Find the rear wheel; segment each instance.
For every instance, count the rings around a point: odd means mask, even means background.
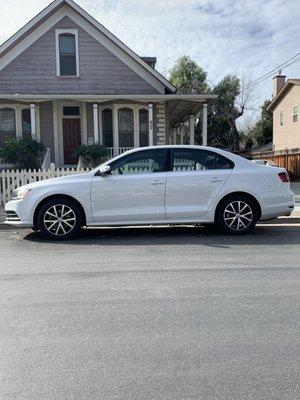
[[[42,206],[38,213],[37,221],[37,225],[43,236],[48,239],[57,240],[62,240],[74,238],[80,231],[82,224],[82,216],[81,211],[76,203],[71,200],[60,198],[50,200]]]
[[[228,197],[222,201],[217,210],[216,215],[216,222],[221,229],[225,232],[234,235],[241,235],[246,234],[252,232],[256,224],[259,217],[259,214],[256,203],[249,197],[241,195],[239,196],[237,195]]]

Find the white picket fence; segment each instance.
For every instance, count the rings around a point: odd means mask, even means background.
[[[50,164],[50,168],[46,170],[38,169],[40,170],[8,170],[0,172],[0,206],[4,204],[11,199],[12,192],[18,187],[29,183],[57,177],[76,174],[86,172],[90,169],[78,169],[70,168],[62,169],[56,168],[54,164]]]

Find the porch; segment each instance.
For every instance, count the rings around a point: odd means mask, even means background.
[[[46,155],[48,162],[54,162],[57,166],[76,165],[78,160],[75,155],[75,150],[82,144],[100,144],[106,147],[110,158],[120,154],[132,148],[146,146],[172,144],[195,144],[194,128],[196,119],[203,113],[203,145],[207,145],[207,109],[209,100],[216,97],[212,95],[176,95],[101,95],[97,96],[83,95],[1,95],[0,104],[0,141],[6,134],[20,138],[28,135],[41,142],[48,149]],[[188,138],[183,132],[182,125],[189,120],[189,133]]]

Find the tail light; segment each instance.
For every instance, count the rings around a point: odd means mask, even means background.
[[[278,175],[281,180],[281,181],[285,183],[290,182],[289,174],[285,171],[285,172],[278,173]]]

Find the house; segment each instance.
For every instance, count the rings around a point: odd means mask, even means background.
[[[0,147],[6,137],[31,137],[42,142],[47,149],[48,158],[58,166],[73,165],[78,163],[73,151],[81,144],[101,143],[108,148],[110,156],[117,155],[130,148],[142,146],[172,144],[179,140],[183,143],[183,136],[178,130],[181,124],[190,119],[190,144],[194,144],[194,121],[199,112],[203,112],[203,139],[205,145],[207,140],[207,102],[216,96],[208,95],[176,95],[176,88],[155,69],[156,57],[140,57],[136,54],[72,0],[55,0],[0,47]]]
[[[269,110],[273,111],[273,149],[276,151],[283,151],[281,150],[289,151],[291,150],[296,151],[300,149],[300,118],[299,114],[300,104],[300,79],[288,79],[287,81],[285,76],[279,74],[273,78],[273,98],[268,108]]]

